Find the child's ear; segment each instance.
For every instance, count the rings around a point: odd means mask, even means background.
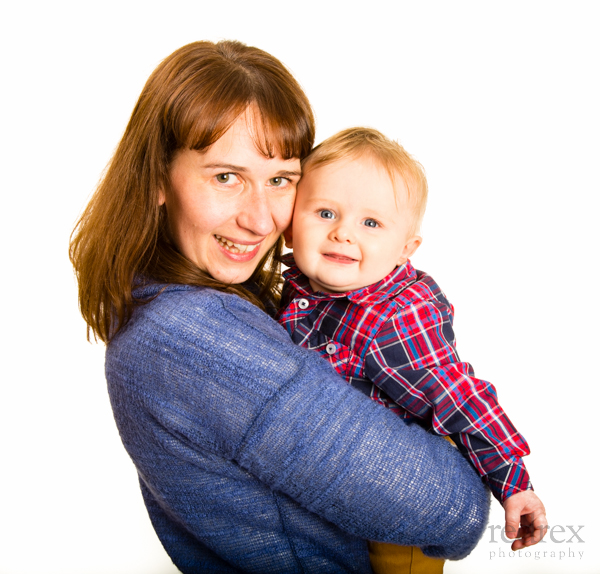
[[[163,188],[159,189],[158,205],[160,206],[164,205],[164,204],[166,200],[165,194]]]
[[[416,251],[422,242],[422,237],[417,235],[412,237],[408,240],[404,246],[399,259],[397,266],[403,265]]]
[[[292,241],[292,222],[288,227],[283,233],[284,238],[286,247],[291,249],[293,248]]]

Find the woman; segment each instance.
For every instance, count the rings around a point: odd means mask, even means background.
[[[473,549],[487,521],[488,495],[472,469],[446,442],[410,426],[348,386],[318,356],[293,345],[283,330],[266,314],[276,305],[282,232],[290,222],[301,161],[314,142],[314,118],[304,93],[286,69],[271,55],[235,42],[198,42],[179,49],[158,66],[145,86],[121,142],[101,184],[78,223],[70,249],[78,278],[81,310],[93,334],[107,343],[106,371],[111,402],[122,439],[137,468],[143,497],[154,527],[167,552],[182,572],[370,572],[366,539],[421,546],[432,556],[460,558]]]

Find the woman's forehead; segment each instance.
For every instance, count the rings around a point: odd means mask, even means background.
[[[263,178],[269,178],[278,176],[291,177],[295,176],[300,177],[301,173],[300,158],[284,159],[279,153],[272,157],[265,154],[257,145],[256,138],[244,117],[240,116],[218,140],[203,150],[182,149],[175,155],[179,168],[179,172],[184,164],[187,170],[215,171],[230,172]],[[186,159],[182,164],[183,155]]]
[[[259,114],[249,108],[235,120],[221,136],[210,146],[201,152],[203,156],[218,157],[237,158],[242,162],[256,159],[257,154],[266,160],[275,159],[283,160],[281,152],[276,142],[272,142],[272,136],[267,130]],[[299,158],[291,158],[296,159],[299,163]]]

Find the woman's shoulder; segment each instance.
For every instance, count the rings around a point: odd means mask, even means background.
[[[208,338],[231,342],[243,340],[252,348],[253,334],[290,344],[289,337],[281,326],[258,307],[237,295],[203,287],[174,284],[149,284],[137,288],[133,294],[141,303],[135,310],[129,322],[117,335],[112,343],[122,343],[143,339],[147,345],[149,341],[161,342],[181,337],[191,340],[195,339],[202,340]]]
[[[206,287],[181,284],[164,284],[152,283],[139,286],[133,290],[133,296],[140,304],[134,312],[134,317],[142,315],[172,313],[176,311],[180,313],[190,313],[199,312],[203,314],[209,312],[218,314],[227,310],[243,310],[260,316],[264,314],[260,309],[235,294],[228,293]]]
[[[218,431],[223,425],[223,404],[236,411],[235,420],[241,419],[237,411],[243,396],[245,417],[254,418],[261,407],[301,370],[310,352],[293,344],[283,327],[254,305],[238,296],[209,289],[177,285],[157,285],[135,293],[139,297],[144,295],[146,302],[136,308],[129,322],[116,334],[107,347],[105,369],[111,397],[135,396],[161,420],[174,408],[179,413],[202,403],[206,425],[215,425],[215,433],[221,435],[226,430]],[[318,372],[330,367],[315,354],[313,359],[319,362]]]

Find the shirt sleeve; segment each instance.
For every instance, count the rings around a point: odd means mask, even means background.
[[[430,423],[435,433],[450,436],[488,483],[495,497],[502,502],[514,493],[531,488],[530,478],[522,460],[529,452],[527,442],[518,432],[498,402],[495,388],[488,382],[475,378],[471,365],[460,361],[454,345],[451,307],[439,301],[420,300],[404,306],[386,322],[373,340],[365,359],[365,376],[393,400],[411,414]]]
[[[421,546],[429,555],[456,558],[463,557],[472,550],[486,525],[489,502],[486,489],[470,465],[450,445],[415,425],[409,425],[346,384],[317,354],[294,345],[283,328],[249,303],[235,296],[219,294],[208,296],[188,292],[171,296],[164,294],[139,310],[138,315],[111,344],[107,353],[107,376],[112,380],[127,378],[127,397],[131,395],[130,385],[143,385],[142,399],[151,419],[160,423],[169,446],[183,444],[187,451],[203,452],[240,467],[274,490],[279,491],[343,530],[361,538]],[[180,488],[195,491],[192,474]],[[201,458],[186,454],[191,459]]]

